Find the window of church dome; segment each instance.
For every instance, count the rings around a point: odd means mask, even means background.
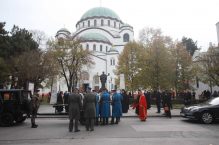
[[[108,26],[110,26],[110,20],[108,20]]]
[[[97,24],[97,21],[95,19],[94,21],[94,25],[96,28]]]
[[[102,45],[100,45],[100,50],[102,53]]]
[[[83,23],[83,28],[84,26],[84,21]]]
[[[116,21],[114,21],[114,28],[116,28]]]
[[[96,46],[97,45],[93,44],[93,51],[96,51]]]
[[[90,20],[88,20],[88,27],[90,27]]]
[[[129,34],[125,33],[123,36],[123,42],[129,42]]]
[[[106,46],[106,53],[108,50],[108,46]]]
[[[102,19],[101,19],[101,26],[105,25],[104,24],[104,20]]]
[[[89,49],[89,45],[87,43],[86,48],[88,51]]]

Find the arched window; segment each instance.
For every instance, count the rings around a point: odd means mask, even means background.
[[[114,21],[114,28],[116,28],[116,21]]]
[[[108,26],[110,26],[110,20],[108,20]]]
[[[112,58],[110,60],[110,65],[115,66],[115,60],[116,59]]]
[[[106,53],[108,50],[108,46],[106,46]]]
[[[100,50],[102,53],[102,45],[100,45]]]
[[[64,39],[62,38],[58,38],[58,43],[59,45],[63,45],[64,43]]]
[[[90,20],[88,20],[88,27],[90,27]]]
[[[129,34],[127,33],[126,32],[123,36],[123,42],[129,42]]]
[[[95,19],[94,21],[94,25],[96,28],[97,24],[97,21]]]
[[[87,71],[83,71],[81,74],[81,79],[84,80],[89,80],[89,73]]]
[[[104,20],[102,19],[101,19],[101,26],[105,25],[104,24]]]
[[[84,26],[84,21],[83,23],[83,28]]]
[[[86,47],[87,50],[89,50],[89,44],[87,44]]]
[[[96,44],[93,44],[93,51],[96,51]]]
[[[99,76],[97,75],[96,74],[93,78],[95,84],[99,84]]]

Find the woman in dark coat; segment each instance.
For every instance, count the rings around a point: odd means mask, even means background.
[[[62,91],[61,90],[59,94],[58,92],[57,99],[57,105],[61,105],[56,107],[57,112],[59,112],[59,113],[63,111],[63,106],[62,106],[64,102],[63,100],[65,99],[63,99],[64,95]]]
[[[124,89],[123,88],[121,95],[122,93],[123,98],[122,103],[122,111],[123,113],[127,113],[129,109],[129,97]]]

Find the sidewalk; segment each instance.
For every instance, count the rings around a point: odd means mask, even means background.
[[[156,106],[152,106],[151,108],[147,110],[147,113],[149,117],[164,117],[163,112],[164,114],[164,111],[162,107],[161,109],[161,113],[157,113],[156,114],[157,110]],[[135,110],[134,110],[130,108],[128,112],[129,113],[123,113],[123,116],[125,117],[138,116],[135,114]],[[172,117],[179,117],[180,115],[180,109],[172,109],[171,111]]]
[[[55,114],[55,108],[53,108],[53,105],[41,105],[38,111],[38,114],[41,115],[63,115],[66,113],[60,114]],[[165,116],[163,115],[164,111],[162,107],[161,112],[162,113],[157,113],[156,114],[157,110],[156,106],[152,106],[149,110],[148,108],[148,112],[147,112],[149,117],[161,117]],[[138,115],[135,114],[135,110],[133,110],[130,106],[130,110],[129,108],[128,113],[123,113],[123,117],[134,117]],[[179,117],[180,115],[180,109],[172,109],[171,111],[172,117]],[[65,111],[66,110],[62,111],[65,112]]]

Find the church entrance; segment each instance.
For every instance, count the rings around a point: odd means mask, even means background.
[[[89,83],[84,83],[83,86],[83,91],[86,91],[89,86]]]

